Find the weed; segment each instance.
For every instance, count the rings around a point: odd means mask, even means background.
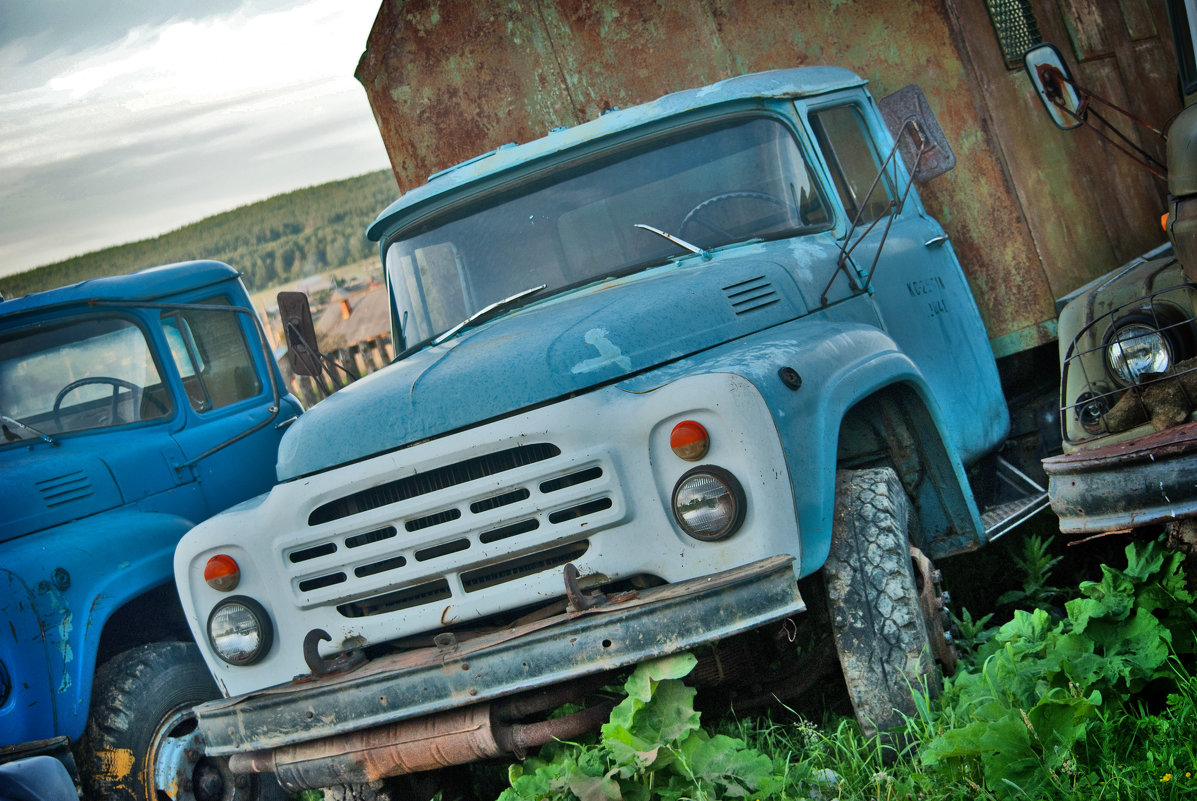
[[[1050,586],[1046,580],[1054,563],[1042,543],[1031,543],[1022,554],[1039,578],[1024,584],[1021,608],[1003,625],[987,629],[991,614],[974,621],[966,611],[958,624],[975,646],[937,700],[922,694],[898,739],[911,744],[896,762],[885,762],[881,738],[864,738],[854,720],[832,717],[818,723],[795,715],[797,723],[779,723],[771,717],[726,717],[705,731],[693,706],[694,691],[682,682],[695,662],[688,653],[638,666],[625,684],[626,695],[594,744],[555,743],[509,771],[510,785],[499,801],[712,801],[730,799],[794,801],[848,799],[863,801],[1004,801],[1008,799],[1095,801],[1189,798],[1197,794],[1197,748],[1191,734],[1197,724],[1197,680],[1192,671],[1195,650],[1193,598],[1185,588],[1180,556],[1153,542],[1128,545],[1124,570],[1103,566],[1101,580],[1084,582],[1071,594]],[[1061,602],[1059,618],[1036,604],[1036,600]]]

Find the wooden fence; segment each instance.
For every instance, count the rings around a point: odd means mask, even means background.
[[[348,371],[333,367],[337,383],[330,381],[327,375],[321,377],[330,392],[351,383],[356,378],[376,371],[389,364],[393,357],[389,332],[327,353],[326,358],[344,366]],[[285,382],[293,393],[309,408],[325,396],[314,378],[294,374],[287,356],[278,361]]]

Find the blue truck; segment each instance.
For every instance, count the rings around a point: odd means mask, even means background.
[[[200,756],[190,707],[219,695],[188,631],[174,588],[172,562],[175,544],[194,524],[273,485],[277,442],[302,409],[285,387],[238,273],[226,264],[200,261],[166,266],[0,301],[0,604],[5,624],[0,639],[0,762],[49,753],[78,773],[87,797],[135,799],[244,799],[260,793],[257,781],[235,779],[219,761]]]
[[[1004,442],[1010,419],[986,331],[948,236],[924,208],[913,185],[949,170],[955,160],[921,93],[911,86],[878,104],[855,73],[835,67],[803,67],[742,76],[610,113],[525,144],[506,146],[435,175],[385,209],[367,231],[380,245],[397,356],[392,364],[324,400],[291,427],[280,444],[276,487],[196,526],[176,549],[176,582],[194,636],[224,696],[194,710],[207,754],[227,759],[235,775],[274,775],[286,790],[350,787],[356,798],[401,778],[514,753],[594,727],[609,708],[596,691],[618,671],[648,658],[693,648],[700,656],[695,682],[719,683],[737,705],[814,687],[839,674],[865,731],[884,732],[912,710],[912,686],[934,687],[953,659],[934,560],[979,548],[990,540],[967,473]],[[578,705],[566,716],[550,714],[568,700]]]

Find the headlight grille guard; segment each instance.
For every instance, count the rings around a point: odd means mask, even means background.
[[[1067,444],[1081,444],[1125,431],[1153,420],[1163,403],[1161,397],[1168,392],[1168,402],[1179,409],[1183,406],[1183,421],[1197,405],[1197,317],[1192,310],[1197,307],[1197,284],[1182,283],[1157,290],[1111,309],[1091,320],[1073,337],[1066,350],[1062,365],[1059,402],[1062,437]],[[1105,362],[1110,333],[1123,322],[1133,320],[1149,323],[1169,342],[1174,361],[1167,373],[1133,386],[1121,386],[1111,375]]]

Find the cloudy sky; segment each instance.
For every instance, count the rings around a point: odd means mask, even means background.
[[[0,0],[0,276],[109,246],[154,236],[210,215],[287,191],[388,167],[388,161],[363,90],[352,76],[381,0]]]

